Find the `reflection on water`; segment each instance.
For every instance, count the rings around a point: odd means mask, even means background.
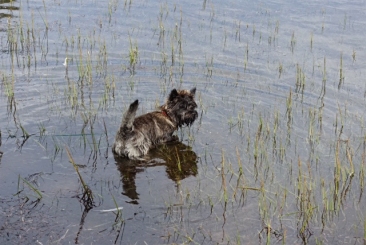
[[[151,150],[147,156],[149,160],[146,162],[136,160],[132,160],[115,155],[114,155],[117,167],[121,174],[121,180],[123,184],[123,195],[125,195],[132,199],[131,203],[138,204],[139,195],[136,189],[135,179],[137,174],[143,172],[146,167],[166,166],[166,172],[168,177],[175,182],[179,181],[190,176],[196,176],[197,172],[197,164],[198,158],[195,152],[188,146],[180,142],[173,142],[168,144],[159,146],[158,148]]]
[[[19,7],[13,6],[13,3],[16,1],[6,0],[0,0],[0,19],[3,18],[12,18],[13,16],[13,15],[12,11],[16,11],[19,10]],[[0,31],[2,30],[1,28]]]

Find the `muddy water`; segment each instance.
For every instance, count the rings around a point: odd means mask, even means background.
[[[365,140],[364,124],[365,92],[364,73],[365,61],[364,2],[330,2],[324,3],[231,1],[219,2],[211,1],[163,2],[141,1],[71,1],[0,1],[1,94],[0,101],[1,156],[0,161],[0,235],[2,244],[67,243],[94,244],[170,244],[177,243],[216,244],[289,243],[361,244],[364,236],[365,217],[363,206]],[[136,163],[113,157],[110,148],[123,112],[134,99],[141,100],[140,114],[150,111],[163,102],[172,88],[191,88],[196,86],[199,118],[192,127],[179,130],[180,143],[160,147],[149,154],[156,160],[147,164]],[[93,195],[93,200],[88,199],[80,179],[71,162],[75,162],[81,177]],[[73,160],[67,154],[68,148]]]

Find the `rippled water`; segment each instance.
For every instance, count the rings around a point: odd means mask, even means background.
[[[1,50],[0,115],[1,144],[0,173],[0,235],[2,244],[66,243],[95,244],[251,244],[255,243],[316,244],[364,244],[366,218],[364,211],[365,145],[364,114],[366,89],[364,79],[365,55],[365,3],[361,1],[302,2],[204,1],[165,2],[143,1],[70,1],[0,1],[0,46]],[[182,142],[157,148],[149,154],[157,160],[147,164],[139,164],[114,157],[110,149],[123,112],[132,101],[139,99],[141,103],[138,113],[147,113],[163,102],[172,88],[196,88],[199,118],[191,128],[184,128],[177,133]],[[83,186],[67,152],[67,148],[78,167],[81,177],[93,194],[93,206],[83,201]]]

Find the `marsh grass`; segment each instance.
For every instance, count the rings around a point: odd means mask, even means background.
[[[130,43],[129,53],[128,58],[129,56],[129,62],[130,68],[132,72],[133,75],[134,73],[136,63],[137,65],[138,55],[138,48],[137,43],[136,41],[133,45],[130,34],[129,36],[129,45]]]
[[[20,129],[21,128],[22,133],[22,137],[25,139],[29,138],[31,136],[29,134],[24,127],[20,124],[19,125]]]
[[[208,77],[212,77],[214,65],[214,59],[212,55],[211,58],[207,59],[206,62],[206,67],[207,71],[206,76]]]
[[[294,53],[295,46],[297,41],[296,40],[295,35],[295,31],[293,31],[292,34],[290,44],[290,48],[292,53]]]
[[[8,104],[11,106],[13,106],[14,96],[15,82],[15,78],[13,75],[9,77],[5,76],[5,74],[1,74],[3,75],[2,80],[3,85],[5,89],[4,90],[5,96],[6,96],[8,100]]]
[[[327,73],[326,66],[326,58],[325,56],[323,60],[323,64],[322,81],[322,85],[321,92],[319,96],[320,99],[321,97],[322,103],[324,103],[324,99],[326,92]]]
[[[308,239],[313,233],[311,229],[311,223],[315,214],[315,209],[318,207],[313,204],[317,203],[315,201],[314,191],[315,187],[315,183],[312,177],[311,169],[309,164],[307,164],[307,175],[303,168],[302,163],[300,159],[298,161],[298,165],[297,190],[297,206],[299,212],[297,216],[298,221],[297,225],[299,237],[306,243]]]
[[[73,158],[68,148],[69,147],[65,147],[70,163],[73,165],[74,169],[75,170],[82,185],[83,191],[83,193],[81,197],[80,196],[80,200],[84,206],[86,210],[90,210],[91,209],[95,206],[94,201],[94,197],[92,191],[89,187],[85,182],[82,177],[79,171],[79,167],[78,166],[73,159]]]
[[[353,49],[352,55],[353,63],[356,61],[356,51]]]
[[[292,113],[292,99],[292,89],[290,89],[289,95],[286,100],[286,107],[287,125],[287,137],[289,143],[291,132],[291,128],[293,120]]]
[[[17,194],[19,194],[21,192],[20,189],[20,181],[21,181],[29,187],[38,197],[37,199],[39,200],[43,198],[43,195],[42,194],[38,189],[25,179],[23,178],[19,175],[18,176],[18,190]]]
[[[278,78],[281,78],[281,76],[283,72],[283,64],[281,63],[279,63],[278,70],[279,74]]]
[[[338,90],[339,90],[344,82],[344,78],[343,63],[343,52],[341,52],[340,57],[339,75],[339,77]]]
[[[312,52],[313,48],[313,32],[311,32],[310,37],[310,49]]]
[[[301,94],[301,97],[303,101],[305,86],[305,74],[299,65],[298,63],[296,66],[296,82],[295,93]]]

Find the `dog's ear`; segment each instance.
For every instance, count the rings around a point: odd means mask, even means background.
[[[176,89],[173,89],[170,94],[169,96],[169,100],[171,101],[175,99],[173,98],[175,98],[179,95]]]
[[[190,90],[190,94],[194,97],[196,92],[196,87],[195,87]]]

